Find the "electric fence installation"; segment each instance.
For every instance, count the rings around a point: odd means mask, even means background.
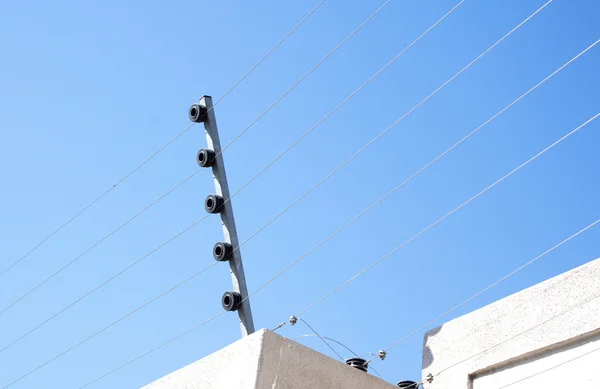
[[[218,131],[212,100],[211,96],[203,96],[198,104],[193,104],[189,110],[190,121],[204,124],[208,148],[201,149],[197,154],[197,162],[200,167],[205,168],[211,167],[214,176],[215,194],[208,195],[205,200],[205,209],[210,214],[220,214],[224,236],[224,240],[216,243],[213,249],[213,255],[216,261],[229,262],[233,286],[233,290],[225,292],[222,297],[222,306],[227,311],[238,311],[242,336],[247,336],[255,331],[248,294],[239,244],[224,163]]]

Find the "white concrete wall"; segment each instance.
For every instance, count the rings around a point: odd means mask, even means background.
[[[528,388],[561,389],[568,387],[600,389],[600,263],[599,259],[515,294],[476,311],[451,321],[425,334],[423,357],[423,379],[429,374],[434,374],[433,384],[426,383],[424,388],[483,389],[499,389],[507,387],[514,389]]]
[[[252,335],[244,338],[229,346],[160,379],[144,388],[149,389],[351,389],[392,389],[396,386],[331,358],[298,343],[287,339],[267,330],[260,330]]]

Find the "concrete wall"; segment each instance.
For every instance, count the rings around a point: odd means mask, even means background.
[[[267,330],[260,330],[252,335],[244,338],[233,344],[160,379],[144,388],[149,389],[306,389],[392,389],[396,386],[363,372]]]
[[[253,388],[257,378],[257,370],[263,337],[263,333],[259,332],[247,337],[239,341],[166,376],[143,388],[148,389],[196,389],[203,388],[207,389],[226,388]]]
[[[434,377],[433,383],[425,383],[424,388],[483,389],[498,389],[508,387],[515,389],[527,388],[562,389],[566,387],[589,388],[600,389],[600,259],[580,267],[515,294],[476,311],[451,321],[425,334],[423,357],[423,379],[431,373]]]

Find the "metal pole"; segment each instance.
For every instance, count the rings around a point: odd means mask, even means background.
[[[219,137],[212,100],[211,96],[203,96],[200,100],[200,105],[205,107],[207,111],[204,121],[204,125],[205,129],[208,148],[213,150],[215,154],[215,160],[212,165],[216,194],[220,196],[225,200],[222,211],[220,212],[224,237],[224,242],[230,243],[234,250],[229,263],[233,286],[233,291],[239,293],[243,299],[241,304],[237,311],[238,312],[242,336],[246,336],[255,332],[250,304],[243,266],[232,206],[230,199],[230,195]]]

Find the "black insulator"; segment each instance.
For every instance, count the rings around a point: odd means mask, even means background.
[[[205,209],[207,212],[212,214],[219,213],[222,211],[224,203],[224,198],[218,195],[212,194],[206,197],[205,202]]]
[[[216,155],[214,151],[209,149],[201,149],[197,154],[197,162],[200,167],[209,167],[213,165],[214,163],[215,155]]]
[[[418,389],[419,384],[416,383],[416,382],[408,380],[404,380],[406,381],[402,381],[398,382],[397,386],[400,388],[413,389]]]
[[[346,364],[353,367],[365,372],[367,372],[368,368],[368,364],[366,360],[361,358],[351,358],[346,360]]]
[[[189,117],[192,122],[200,123],[205,121],[207,110],[207,108],[198,104],[194,104],[190,107],[189,112]]]
[[[217,242],[214,246],[213,250],[213,254],[214,258],[218,261],[227,261],[230,259],[233,252],[233,248],[231,244],[224,242]]]
[[[242,298],[240,294],[236,292],[230,291],[228,291],[223,294],[222,299],[222,305],[225,311],[235,311],[239,309],[242,301]]]

